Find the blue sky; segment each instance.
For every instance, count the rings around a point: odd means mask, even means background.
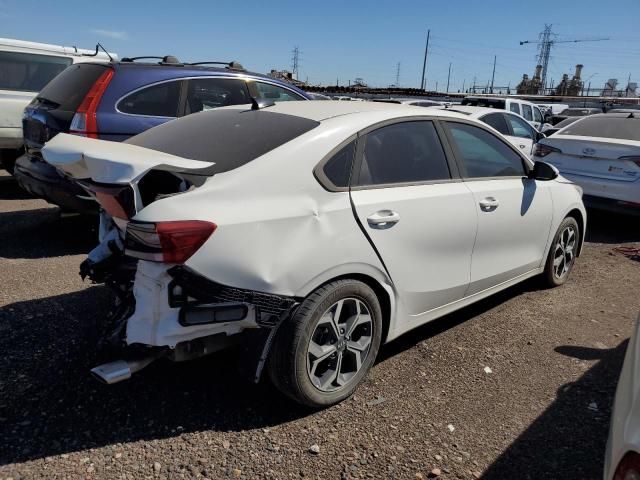
[[[0,35],[4,37],[89,48],[99,41],[121,56],[174,54],[184,61],[213,60],[238,60],[251,71],[266,72],[272,68],[291,68],[291,50],[297,45],[301,50],[300,77],[316,84],[344,84],[359,76],[372,86],[386,86],[395,82],[396,66],[400,61],[400,86],[419,86],[427,28],[432,30],[427,72],[427,86],[445,88],[448,66],[452,62],[451,91],[472,83],[475,75],[478,85],[490,80],[494,53],[497,57],[495,85],[516,85],[524,73],[532,74],[535,64],[535,45],[519,46],[519,40],[536,40],[545,23],[551,23],[559,39],[610,37],[609,41],[558,45],[552,52],[548,76],[556,81],[565,73],[572,74],[576,63],[584,63],[583,79],[591,77],[592,87],[600,86],[609,78],[617,78],[626,85],[627,76],[640,83],[640,32],[637,27],[640,16],[640,0],[618,0],[611,4],[600,0],[562,1],[537,0],[533,2],[487,0],[427,1],[342,1],[326,0],[322,2],[286,1],[158,1],[152,2],[112,0],[108,2],[64,1],[0,0]]]

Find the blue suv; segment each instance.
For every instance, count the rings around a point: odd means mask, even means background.
[[[81,63],[70,66],[51,81],[25,109],[23,120],[23,133],[26,152],[16,163],[14,174],[21,186],[31,193],[59,206],[63,209],[85,213],[97,213],[98,206],[81,187],[62,176],[55,168],[44,161],[40,153],[43,144],[60,132],[113,141],[121,141],[175,118],[210,109],[231,105],[285,101],[312,100],[312,96],[290,84],[267,76],[246,72],[239,63],[206,62],[191,64],[180,63],[174,56],[162,57],[141,57],[103,63]],[[138,61],[159,58],[158,63],[143,63]]]

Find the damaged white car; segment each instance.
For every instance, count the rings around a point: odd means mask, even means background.
[[[195,114],[154,128],[121,144],[60,134],[44,147],[43,157],[92,193],[103,207],[102,243],[82,265],[82,274],[113,286],[120,298],[119,309],[110,319],[109,340],[123,348],[122,359],[96,367],[92,372],[109,384],[127,378],[154,359],[164,356],[177,361],[204,355],[231,343],[257,337],[256,379],[265,367],[277,387],[295,400],[311,406],[331,405],[351,395],[373,364],[381,345],[416,327],[540,273],[549,286],[564,284],[580,252],[587,222],[579,188],[560,177],[554,167],[539,161],[535,165],[488,125],[453,112],[368,102],[291,102],[265,106],[238,106]]]

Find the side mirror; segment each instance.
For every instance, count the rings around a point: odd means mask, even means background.
[[[540,141],[541,139],[546,138],[546,135],[543,133],[539,131],[536,131],[535,140],[536,143]]]
[[[529,173],[529,178],[536,180],[545,181],[554,180],[559,176],[559,172],[557,168],[550,164],[542,161],[536,161],[533,168]]]

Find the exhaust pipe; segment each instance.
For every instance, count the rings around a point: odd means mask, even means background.
[[[131,378],[132,374],[144,368],[154,361],[159,356],[150,356],[132,360],[119,360],[103,364],[93,368],[90,371],[93,376],[100,381],[107,384],[114,384]]]

